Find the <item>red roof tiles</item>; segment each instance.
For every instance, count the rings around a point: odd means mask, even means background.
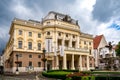
[[[98,35],[100,36],[96,36],[93,40],[94,45],[93,43],[94,50],[95,49],[97,49],[103,36],[104,35]]]

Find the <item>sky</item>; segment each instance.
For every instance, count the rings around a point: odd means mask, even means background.
[[[110,41],[114,41],[114,44],[118,43],[120,40],[120,4],[119,6],[120,0],[0,0],[0,53],[4,48],[9,38],[9,31],[11,23],[14,18],[18,18],[26,20],[32,19],[34,20],[41,21],[41,19],[47,15],[49,11],[53,11],[65,14],[70,15],[73,19],[78,20],[80,27],[80,31],[84,32],[85,33],[91,34],[94,36],[103,34],[108,42]]]

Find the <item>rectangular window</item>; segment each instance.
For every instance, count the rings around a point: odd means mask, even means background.
[[[84,41],[85,46],[86,45],[86,41]]]
[[[29,58],[32,58],[32,55],[30,53]]]
[[[38,67],[41,67],[41,62],[38,62]]]
[[[29,32],[29,37],[32,37],[32,32]]]
[[[85,62],[85,67],[87,67],[87,64]]]
[[[22,67],[22,62],[19,62],[18,67]]]
[[[28,42],[28,49],[30,49],[31,51],[32,47],[32,42]]]
[[[20,48],[21,50],[22,46],[22,41],[18,41],[18,48]]]
[[[38,38],[41,38],[41,34],[39,32],[38,34]]]
[[[90,67],[92,67],[92,63],[90,63]]]
[[[22,30],[19,30],[19,35],[22,35]]]
[[[91,49],[89,51],[91,56]]]
[[[30,60],[29,62],[29,66],[32,66],[32,62]]]
[[[38,43],[38,50],[41,50],[41,43]]]
[[[75,48],[75,43],[76,45],[75,41],[72,41],[72,47]]]
[[[91,45],[91,42],[89,42],[89,45]]]
[[[38,55],[38,58],[41,58],[41,55]]]
[[[19,54],[19,57],[22,57],[22,54]]]

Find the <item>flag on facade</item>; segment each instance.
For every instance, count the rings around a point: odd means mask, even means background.
[[[64,56],[64,46],[60,46],[60,56]]]
[[[54,56],[58,55],[57,54],[56,48],[56,44],[54,44]]]
[[[52,52],[52,39],[46,39],[45,42],[45,46],[46,52]]]
[[[46,39],[45,42],[45,49],[47,53],[48,51],[48,39]]]

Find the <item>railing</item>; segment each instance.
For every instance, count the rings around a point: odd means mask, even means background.
[[[90,52],[89,51],[88,49],[80,48],[75,48],[69,47],[65,47],[65,50],[69,50],[72,51],[70,50],[75,51],[86,52]]]
[[[59,21],[50,19],[50,20],[45,20],[47,21],[42,25],[46,26],[49,25],[47,26],[55,25],[68,28],[74,29],[79,31],[79,27],[77,25],[68,23],[63,21]],[[50,22],[48,23],[47,24],[48,21]]]

